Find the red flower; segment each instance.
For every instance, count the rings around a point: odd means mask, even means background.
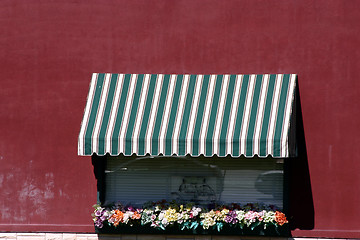
[[[275,221],[281,226],[286,223],[288,223],[288,222],[284,213],[277,211],[275,213]]]
[[[131,218],[134,219],[141,219],[141,215],[136,211],[135,211]]]
[[[110,218],[109,220],[111,223],[112,221],[114,226],[118,226],[120,222],[122,222],[124,215],[124,213],[118,210],[115,210],[115,212]]]

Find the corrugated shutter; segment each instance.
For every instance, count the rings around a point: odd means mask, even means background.
[[[238,204],[257,203],[272,204],[282,208],[283,204],[283,165],[279,159],[267,158],[268,159],[254,158],[250,159],[246,158],[220,158],[192,157],[188,156],[184,157],[128,157],[120,156],[118,157],[108,157],[106,175],[106,203],[119,201],[124,204],[141,205],[148,201],[156,201],[164,199],[203,204],[216,203],[221,204],[240,203]]]

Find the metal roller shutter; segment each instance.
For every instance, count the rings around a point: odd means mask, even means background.
[[[212,203],[223,204],[237,203],[241,204],[252,203],[262,203],[268,205],[275,205],[281,209],[283,205],[283,161],[278,159],[268,158],[248,158],[242,157],[238,158],[224,157],[226,158],[214,157],[210,158],[206,157],[164,157],[160,156],[154,157],[123,157],[125,156],[113,157],[109,156],[107,159],[106,182],[106,200],[105,204],[118,201],[124,204],[130,204],[139,206],[149,201],[169,200],[176,200],[182,202],[193,202],[199,204],[208,204]]]

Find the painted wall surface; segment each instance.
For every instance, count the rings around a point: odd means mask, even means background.
[[[91,207],[96,201],[96,184],[90,157],[77,157],[77,140],[92,72],[139,73],[244,73],[297,73],[300,93],[302,138],[301,159],[290,164],[289,205],[292,220],[293,236],[338,237],[360,237],[359,215],[360,211],[360,164],[358,151],[360,126],[360,102],[358,72],[360,68],[360,1],[322,0],[318,1],[282,0],[223,1],[203,0],[154,1],[148,0],[123,1],[77,0],[60,1],[38,0],[1,0],[0,5],[0,187],[0,231],[77,232],[92,232]]]

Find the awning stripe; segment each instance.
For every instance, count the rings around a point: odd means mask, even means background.
[[[142,114],[142,122],[140,131],[138,135],[139,140],[139,144],[138,149],[139,155],[144,155],[145,153],[145,141],[146,133],[148,125],[150,118],[150,113],[154,114],[155,110],[154,106],[153,112],[151,108],[153,105],[157,107],[157,105],[153,100],[155,92],[155,87],[158,81],[157,80],[157,75],[152,75],[149,83],[148,92],[147,98],[143,113]],[[150,74],[147,74],[147,80],[150,76]]]
[[[166,103],[171,105],[171,110],[169,113],[169,119],[167,127],[167,129],[165,125],[163,129],[166,129],[166,133],[163,143],[164,141],[164,149],[161,153],[167,155],[171,155],[172,153],[171,149],[173,136],[176,120],[177,113],[179,109],[182,109],[178,106],[181,104],[180,101],[181,91],[183,87],[184,82],[183,75],[178,75],[177,77],[173,75],[172,81],[176,81],[176,83],[173,96],[171,101],[171,97],[167,100],[171,102]],[[175,142],[179,139],[174,139]],[[172,86],[174,86],[173,83]]]
[[[113,132],[115,127],[116,117],[118,114],[118,110],[121,90],[123,87],[124,79],[124,75],[122,74],[113,74],[112,78],[112,82],[114,79],[115,83],[115,94],[111,103],[111,109],[109,115],[110,115],[109,124],[106,130],[105,139],[106,140],[105,151],[103,152],[99,150],[99,154],[103,154],[107,152],[111,153],[112,152],[111,147]],[[98,137],[101,138],[101,136]]]
[[[264,108],[263,120],[262,121],[261,133],[259,142],[260,156],[262,156],[270,154],[267,148],[267,143],[269,127],[271,112],[273,100],[273,97],[275,86],[276,75],[270,75],[268,86],[267,88],[266,101]]]
[[[187,114],[185,107],[186,107],[188,98],[189,96],[191,97],[193,93],[192,92],[193,88],[194,89],[192,84],[190,84],[189,77],[189,75],[184,75],[182,88],[181,91],[179,103],[179,107],[177,111],[174,128],[174,131],[172,135],[172,137],[167,139],[172,142],[172,152],[178,152],[180,155],[180,149],[179,145],[181,145],[180,133],[182,125],[187,125],[188,121],[186,118]]]
[[[125,74],[95,73],[92,78],[88,98],[80,131],[78,145],[79,155],[106,154],[117,155],[121,153],[128,155],[136,154],[141,155],[149,154],[154,155],[184,155],[189,154],[195,156],[202,154],[206,156],[218,155],[223,156],[229,154],[236,157],[242,155],[249,157],[256,155],[263,157],[270,155],[274,157],[289,157],[288,139],[296,81],[296,74],[232,75],[211,75]]]
[[[213,142],[214,144],[213,137],[215,122],[215,120],[217,113],[221,87],[221,84],[222,76],[215,76],[214,74],[215,84],[212,98],[210,99],[211,103],[208,104],[211,106],[210,115],[209,115],[205,140],[205,153],[207,156],[212,155],[213,151]]]
[[[276,155],[280,155],[280,146],[281,142],[280,141],[283,123],[284,119],[285,107],[279,108],[280,107],[276,108],[278,111],[276,115],[276,121],[274,137],[274,144],[273,148],[275,156]],[[281,93],[279,99],[279,106],[285,106],[288,89],[289,83],[289,75],[287,74],[285,75],[280,76],[284,78],[282,80]]]
[[[183,116],[182,119],[181,126],[178,139],[179,139],[179,147],[178,151],[180,155],[185,155],[187,150],[186,149],[186,140],[187,132],[189,125],[191,109],[192,109],[193,101],[195,92],[196,79],[196,75],[191,75],[190,77],[189,75],[189,80],[187,94],[185,103]],[[178,135],[173,135],[176,136]]]
[[[121,113],[123,113],[119,116],[122,118],[117,118],[118,121],[119,119],[119,132],[114,132],[113,137],[114,139],[117,135],[119,136],[117,149],[114,149],[114,153],[118,152],[117,151],[125,153],[125,149],[124,144],[125,136],[128,125],[128,120],[129,122],[131,108],[133,103],[132,102],[135,89],[135,80],[137,76],[137,75],[134,74],[133,76],[128,75],[130,80],[126,79],[125,80],[125,81],[129,81],[129,89],[127,93],[126,91],[127,97],[126,95],[125,101],[126,101],[124,105],[122,104],[119,105],[119,110],[123,108],[124,108],[124,113],[122,110]]]
[[[273,154],[274,154],[273,148],[274,144],[275,129],[277,112],[278,112],[279,95],[281,94],[281,76],[279,75],[277,75],[274,96],[272,104],[270,116],[270,120],[267,140],[268,145],[267,148],[267,153],[272,155]]]
[[[246,135],[242,136],[242,140],[245,147],[245,151],[247,156],[252,156],[253,154],[253,136],[255,129],[255,123],[257,115],[258,109],[258,105],[260,94],[260,89],[262,82],[262,75],[258,75],[256,76],[252,75],[251,78],[252,76],[251,82],[254,83],[253,89],[252,92],[252,96],[248,98],[251,102],[251,109],[249,109],[248,120],[248,125],[243,127],[245,133],[246,131]]]
[[[200,97],[198,106],[197,110],[197,114],[195,123],[193,136],[192,141],[192,154],[196,156],[199,155],[200,149],[200,140],[201,128],[203,124],[203,119],[205,111],[205,104],[209,85],[210,77],[209,75],[205,75],[200,78],[204,79],[202,81],[202,85]]]
[[[114,113],[118,113],[114,116],[115,118],[115,123],[114,128],[112,132],[111,139],[112,144],[111,149],[111,153],[112,155],[116,155],[119,150],[119,138],[116,136],[119,136],[121,125],[126,104],[127,96],[128,91],[130,83],[130,74],[126,74],[126,75],[121,74],[120,78],[122,82],[122,88],[121,95],[119,102],[116,106],[116,112]],[[120,85],[121,85],[121,84],[117,84]]]
[[[111,95],[109,98],[110,84],[110,79],[111,75],[109,74],[105,74],[104,84],[103,87],[100,99],[100,103],[99,107],[95,124],[95,128],[93,134],[92,139],[98,139],[98,141],[94,141],[92,142],[93,146],[93,149],[98,149],[98,143],[99,145],[99,153],[100,151],[100,146],[104,146],[104,138],[99,138],[100,131],[100,127],[105,125],[106,127],[108,120],[108,114],[104,115],[105,107],[105,105],[109,105],[110,104],[106,104],[110,102],[111,105],[111,101],[106,101],[111,99]]]
[[[109,122],[110,114],[112,107],[114,97],[116,88],[117,78],[118,75],[116,74],[113,75],[107,74],[108,77],[111,78],[108,90],[107,99],[103,99],[106,100],[106,104],[103,115],[102,120],[103,118],[102,122],[99,134],[98,133],[99,149],[99,153],[100,153],[104,154],[105,150],[105,143],[106,131],[109,127],[108,126]]]
[[[201,124],[200,136],[199,143],[199,149],[200,153],[205,153],[205,148],[206,134],[207,132],[206,131],[209,123],[210,111],[213,98],[214,91],[215,87],[215,76],[211,74],[209,84],[209,88],[205,103],[205,108],[204,113],[203,120]]]
[[[243,76],[241,89],[239,101],[238,105],[236,121],[234,129],[233,142],[233,155],[237,156],[241,155],[240,148],[240,135],[242,127],[243,120],[246,102],[249,80],[249,75],[244,75],[246,76]]]
[[[145,112],[150,112],[148,121],[143,123],[140,135],[140,139],[144,138],[143,143],[145,148],[145,152],[152,152],[151,149],[151,143],[152,141],[151,136],[153,131],[153,127],[155,123],[155,118],[157,109],[159,108],[158,103],[159,103],[160,93],[163,75],[159,74],[160,75],[152,75],[151,79],[154,84],[156,81],[156,85],[151,83],[151,92],[154,91],[154,92],[155,93],[151,94],[152,100],[151,98],[152,101],[148,100],[146,107]],[[143,148],[142,147],[139,143],[139,149]],[[152,86],[154,86],[154,89],[152,89]]]
[[[195,91],[194,95],[193,104],[191,104],[191,111],[189,119],[189,126],[187,129],[186,138],[185,136],[186,143],[187,152],[188,150],[192,155],[192,143],[191,139],[193,139],[194,130],[195,120],[196,122],[196,117],[198,114],[198,110],[203,80],[203,76],[201,75],[195,76],[196,78],[196,82]]]
[[[260,76],[262,77],[262,81],[261,86],[259,90],[259,99],[257,112],[255,117],[254,129],[252,137],[254,139],[253,154],[254,156],[255,154],[259,155],[260,134],[262,126],[264,114],[264,110],[266,97],[267,90],[269,78],[269,74],[267,74]]]
[[[232,100],[231,107],[229,119],[229,124],[226,137],[225,140],[227,142],[226,149],[226,154],[232,154],[233,152],[233,141],[232,141],[234,134],[235,121],[236,119],[238,106],[241,89],[242,83],[242,76],[235,76],[236,80],[235,87]]]
[[[148,131],[153,131],[153,136],[151,140],[151,144],[152,144],[151,148],[151,152],[154,156],[159,154],[159,144],[160,146],[158,139],[160,139],[160,131],[164,112],[167,95],[168,92],[170,96],[170,91],[168,91],[170,82],[170,75],[166,75],[161,78],[163,80],[161,92],[159,102],[157,109],[158,109],[154,127],[153,129],[149,129]],[[151,138],[151,134],[149,134],[147,138]],[[156,111],[156,108],[153,109]],[[157,112],[153,113],[156,114],[156,113]]]
[[[150,80],[150,74],[145,74],[144,78],[144,82],[142,87],[141,92],[138,111],[136,115],[135,125],[134,128],[133,139],[138,139],[138,141],[133,141],[132,150],[130,151],[135,152],[139,152],[139,154],[143,155],[144,149],[144,145],[142,144],[141,152],[140,150],[140,146],[138,149],[138,143],[143,142],[139,138],[140,131],[140,127],[147,122],[148,117],[148,113],[144,115],[146,99],[150,100],[151,102],[152,94],[153,93],[150,88],[149,90]]]
[[[163,154],[165,153],[164,148],[165,150],[164,144],[165,146],[165,136],[167,128],[169,121],[171,108],[173,100],[173,98],[175,87],[175,75],[171,75],[170,79],[169,80],[168,92],[167,96],[165,91],[164,95],[165,93],[165,107],[163,115],[161,112],[161,118],[158,119],[161,127],[160,128],[160,134],[158,139],[154,138],[153,137],[154,141],[158,141],[159,148],[158,149],[157,154]],[[177,109],[177,101],[174,101],[173,106],[174,107],[175,105]],[[178,85],[178,89],[180,89],[179,87]]]
[[[223,118],[219,121],[222,121],[220,125],[221,131],[220,129],[219,142],[219,155],[224,156],[226,155],[226,145],[227,147],[226,135],[228,131],[230,114],[231,112],[232,98],[233,100],[235,82],[236,80],[236,76],[234,75],[228,75],[229,81],[227,89],[225,106],[224,107]]]
[[[282,139],[281,148],[282,150],[281,155],[285,155],[289,150],[288,149],[289,145],[288,140],[289,131],[288,130],[290,126],[290,120],[292,107],[293,97],[288,94],[287,96],[286,103],[284,121],[281,138]],[[290,92],[294,90],[295,89],[296,77],[295,75],[290,75],[291,79],[290,78],[290,83],[287,91]]]
[[[95,81],[95,88],[92,90],[95,91],[91,93],[92,99],[92,103],[91,107],[90,114],[87,120],[88,120],[85,136],[85,144],[87,144],[87,149],[89,149],[89,150],[89,151],[85,153],[90,154],[90,150],[94,147],[92,146],[93,132],[93,127],[96,121],[98,114],[98,106],[99,106],[102,89],[102,87],[104,79],[104,74],[99,74]]]

